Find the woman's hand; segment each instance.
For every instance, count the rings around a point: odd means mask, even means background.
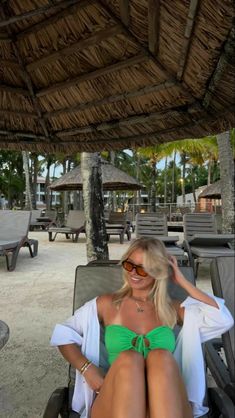
[[[90,387],[90,388],[96,392],[99,392],[104,380],[104,376],[101,369],[97,367],[93,364],[91,364],[83,375],[87,383]]]
[[[170,255],[169,256],[169,263],[172,268],[172,281],[176,284],[182,287],[184,287],[184,286],[187,282],[186,278],[184,276],[181,272],[178,266],[177,260],[174,256]]]

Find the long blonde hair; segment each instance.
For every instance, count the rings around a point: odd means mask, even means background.
[[[173,328],[177,321],[177,316],[175,308],[174,308],[167,289],[169,276],[171,273],[171,267],[170,269],[168,254],[164,245],[160,240],[154,238],[142,237],[133,241],[126,252],[122,256],[121,262],[129,258],[134,251],[141,249],[143,252],[143,265],[144,269],[149,275],[155,279],[155,282],[149,294],[149,299],[153,301],[156,311],[158,314],[159,318],[163,324]],[[123,268],[123,286],[114,295],[114,303],[121,303],[125,296],[131,296],[132,290],[128,281],[128,273]]]

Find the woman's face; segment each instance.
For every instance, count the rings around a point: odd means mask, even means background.
[[[127,276],[128,282],[132,290],[140,290],[150,291],[153,286],[155,282],[155,279],[148,275],[146,277],[140,276],[137,272],[135,268],[130,272],[127,272]],[[138,266],[143,266],[143,252],[141,249],[137,249],[131,253],[127,259],[129,261],[135,265]]]

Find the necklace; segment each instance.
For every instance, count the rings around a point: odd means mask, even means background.
[[[142,313],[144,312],[144,308],[140,306],[138,302],[143,302],[143,303],[147,301],[147,299],[145,300],[143,300],[139,298],[133,297],[135,296],[130,296],[130,299],[133,299],[134,303],[135,301],[136,307],[138,309],[136,309],[138,313]]]
[[[136,309],[138,313],[143,313],[144,311],[144,309],[140,306],[136,300],[134,300],[134,301],[136,305],[137,309]]]

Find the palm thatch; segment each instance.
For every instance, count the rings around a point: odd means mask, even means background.
[[[196,138],[226,130],[234,125],[234,95],[235,31],[233,25],[233,0],[186,0],[36,0],[10,0],[1,2],[0,39],[0,69],[1,73],[0,94],[0,148],[49,152],[61,151],[66,152],[107,150],[150,145],[182,138]]]
[[[221,184],[220,180],[210,185],[203,190],[198,197],[199,199],[202,198],[217,199],[221,199]]]
[[[103,190],[116,190],[139,190],[143,187],[137,180],[121,170],[104,160],[102,160],[101,164],[102,176]],[[50,189],[57,191],[74,190],[83,190],[83,184],[81,171],[81,167],[78,166],[72,170],[53,182],[50,186]]]

